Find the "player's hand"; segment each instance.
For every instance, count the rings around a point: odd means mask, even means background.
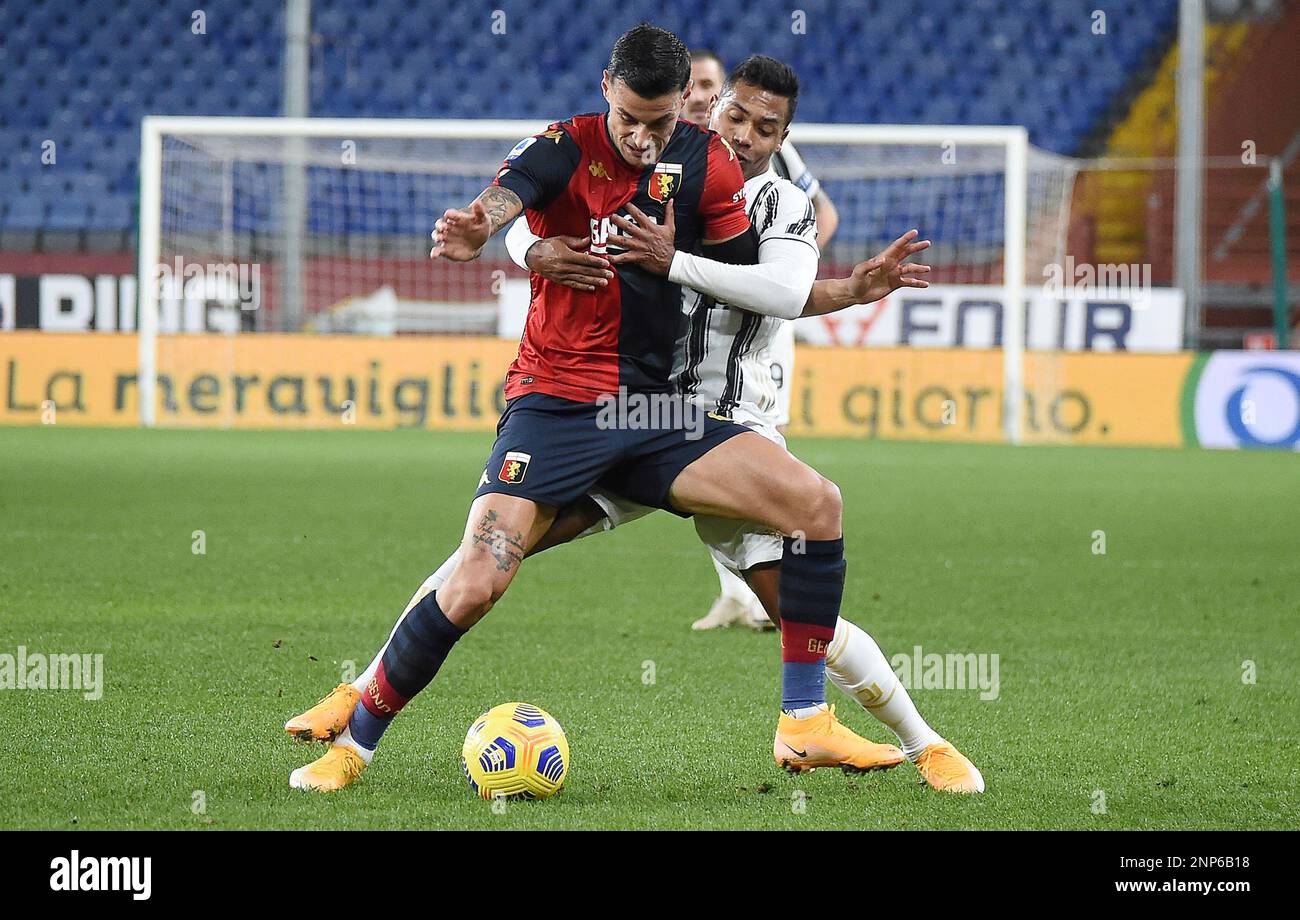
[[[468,262],[478,257],[483,246],[491,236],[491,227],[486,210],[480,201],[475,200],[468,209],[449,209],[445,211],[443,217],[437,220],[431,235],[434,245],[430,252],[430,258],[442,257],[457,262]]]
[[[606,258],[583,251],[592,243],[590,237],[574,236],[557,236],[542,239],[532,244],[526,254],[525,260],[530,270],[551,281],[585,292],[592,292],[605,287],[614,276]]]
[[[930,283],[919,276],[931,272],[931,266],[906,261],[912,256],[930,247],[931,243],[927,240],[915,241],[919,233],[915,228],[897,239],[877,255],[856,265],[848,281],[856,303],[864,304],[874,302],[903,287],[918,288],[927,288]]]
[[[620,215],[613,216],[610,221],[624,233],[607,235],[607,244],[623,248],[626,252],[609,256],[609,262],[617,264],[639,264],[647,270],[660,275],[667,275],[675,253],[675,235],[674,204],[671,198],[666,205],[664,223],[658,224],[629,202],[626,206],[626,210],[636,222],[635,224]]]

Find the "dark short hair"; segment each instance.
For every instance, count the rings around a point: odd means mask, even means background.
[[[726,68],[721,58],[714,51],[707,49],[699,48],[690,50],[690,59],[693,64],[702,61],[711,61],[717,64],[725,76]]]
[[[788,102],[787,127],[793,120],[797,104],[799,89],[799,81],[793,69],[781,61],[766,55],[755,54],[746,59],[729,73],[722,91],[723,96],[739,82],[751,84],[774,94],[787,98]]]
[[[642,23],[619,36],[614,45],[606,68],[610,80],[621,79],[632,91],[645,98],[654,98],[670,92],[685,90],[690,78],[690,57],[685,44],[674,34],[646,23]]]

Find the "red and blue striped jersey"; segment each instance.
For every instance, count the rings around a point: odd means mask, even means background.
[[[677,249],[694,252],[703,240],[727,240],[749,229],[742,170],[729,146],[715,133],[680,120],[657,162],[649,166],[629,166],[608,135],[605,113],[578,115],[518,144],[507,157],[494,182],[520,196],[531,231],[539,236],[590,236],[592,253],[619,252],[605,241],[610,232],[618,232],[609,219],[631,202],[655,221],[663,222],[666,203],[673,199]],[[532,275],[530,308],[518,354],[507,373],[506,398],[534,391],[587,404],[624,386],[631,392],[669,392],[675,345],[683,318],[681,287],[636,265],[615,265],[615,278],[604,288],[589,294]]]

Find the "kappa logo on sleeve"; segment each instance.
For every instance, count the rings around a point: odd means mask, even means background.
[[[517,484],[522,482],[526,474],[528,466],[531,460],[531,455],[525,452],[511,451],[506,454],[501,468],[498,475],[500,481],[511,484]]]

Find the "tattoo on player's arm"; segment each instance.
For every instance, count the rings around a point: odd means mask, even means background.
[[[481,546],[495,558],[499,571],[507,572],[516,567],[522,560],[525,554],[524,535],[517,530],[513,536],[504,529],[493,525],[497,519],[497,512],[489,510],[477,526],[472,539],[475,544]]]
[[[509,189],[498,186],[489,186],[477,198],[486,211],[491,227],[491,233],[495,234],[501,228],[512,221],[523,211],[523,204],[518,195]]]

